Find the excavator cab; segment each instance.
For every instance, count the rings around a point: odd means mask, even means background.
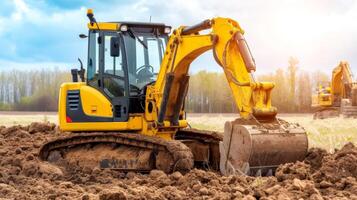
[[[88,55],[86,75],[86,84],[91,87],[102,93],[111,104],[114,117],[98,118],[93,121],[102,121],[125,122],[129,120],[129,113],[145,113],[145,91],[147,86],[154,83],[157,78],[160,68],[171,27],[156,23],[118,22],[109,25],[101,23],[97,25],[93,22],[93,26],[89,23],[88,44]],[[80,120],[82,118],[90,118],[85,112],[71,112],[74,110],[68,109],[66,118],[72,122]],[[114,30],[111,30],[113,24],[117,26]]]
[[[312,107],[327,106],[331,106],[332,104],[332,99],[333,97],[330,84],[329,82],[322,82],[317,85],[319,86],[315,88],[312,95]]]

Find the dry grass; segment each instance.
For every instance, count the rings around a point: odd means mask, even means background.
[[[51,114],[36,114],[32,115],[28,114],[16,114],[12,115],[7,113],[8,114],[0,114],[0,125],[6,126],[19,125],[27,125],[33,122],[45,122],[49,121],[50,122],[57,123],[57,115]]]
[[[339,118],[333,118],[321,120],[313,120],[312,117],[308,118],[300,117],[293,117],[291,118],[286,118],[286,120],[293,122],[297,122],[306,129],[308,135],[309,141],[309,147],[320,147],[332,152],[336,149],[340,149],[342,146],[348,142],[352,142],[357,145],[357,119],[345,119],[341,117]]]
[[[332,118],[321,120],[313,120],[310,114],[284,114],[279,117],[291,122],[298,123],[306,129],[308,135],[310,147],[320,147],[332,152],[336,148],[342,147],[345,143],[350,142],[357,144],[357,119]],[[238,116],[233,114],[188,114],[188,120],[191,126],[195,128],[209,130],[214,130],[223,132],[224,122],[233,120]],[[9,113],[4,114],[0,112],[0,125],[10,126],[19,124],[26,125],[36,121],[49,121],[57,124],[57,117],[56,113],[48,113],[44,114],[38,113],[30,114],[32,113],[17,113],[13,114]]]

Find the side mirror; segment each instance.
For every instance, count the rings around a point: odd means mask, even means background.
[[[79,34],[79,37],[82,39],[84,39],[88,37],[87,35],[83,34]]]
[[[119,37],[111,37],[110,42],[110,55],[113,57],[119,57],[120,55],[120,42]]]

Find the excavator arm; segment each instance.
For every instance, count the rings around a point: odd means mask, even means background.
[[[351,98],[352,89],[356,87],[357,87],[356,83],[353,82],[353,76],[348,62],[344,61],[341,61],[337,67],[335,67],[332,73],[331,89],[333,96],[333,102],[339,103],[341,102],[341,98]]]
[[[276,118],[277,109],[271,105],[271,94],[274,84],[269,82],[258,82],[254,77],[255,63],[248,46],[243,36],[244,32],[237,22],[228,18],[215,18],[190,27],[182,26],[175,30],[169,39],[156,84],[148,87],[146,96],[148,105],[155,104],[156,111],[150,113],[157,113],[157,128],[163,127],[163,131],[171,128],[179,130],[183,124],[183,106],[187,91],[189,78],[188,73],[190,65],[195,59],[208,50],[212,50],[215,60],[224,72],[231,90],[241,118],[231,122],[226,122],[223,138],[219,145],[220,169],[223,174],[234,174],[271,173],[279,164],[303,159],[307,150],[307,139],[305,130],[296,124],[292,124]],[[195,158],[200,155],[193,152],[198,146],[193,146],[192,150]],[[201,30],[209,33],[200,34]],[[175,134],[180,136],[180,130]],[[185,133],[191,133],[187,129]],[[192,136],[198,133],[192,132]]]
[[[160,124],[167,120],[173,125],[178,125],[179,114],[182,109],[188,86],[188,72],[190,65],[195,59],[208,50],[212,50],[215,60],[222,68],[225,74],[241,117],[245,119],[249,119],[253,117],[257,119],[274,119],[277,112],[276,108],[271,106],[271,91],[274,87],[274,83],[264,82],[257,82],[254,77],[254,72],[256,68],[254,60],[250,53],[249,48],[243,36],[244,32],[237,22],[228,18],[214,18],[193,26],[188,27],[182,26],[175,30],[169,40],[165,54],[157,80],[154,86],[148,90],[148,96],[154,96],[155,102],[158,109],[158,116],[157,121]],[[199,33],[204,30],[210,33],[202,34]]]

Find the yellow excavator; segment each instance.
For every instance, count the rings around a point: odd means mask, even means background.
[[[168,173],[175,171],[187,171],[195,167],[220,171],[224,174],[246,174],[253,175],[272,174],[278,165],[304,159],[307,152],[308,144],[305,130],[297,124],[292,124],[277,118],[277,109],[271,105],[271,94],[274,84],[269,82],[260,82],[254,77],[255,63],[243,34],[243,30],[237,22],[231,19],[217,17],[192,26],[181,26],[171,32],[171,27],[159,23],[125,22],[97,22],[91,9],[86,13],[90,21],[88,25],[89,35],[80,34],[80,38],[88,38],[88,57],[86,71],[82,65],[80,70],[72,69],[73,81],[61,85],[59,97],[59,126],[61,130],[71,132],[70,136],[66,136],[44,144],[40,149],[39,156],[42,160],[57,164],[75,165],[85,168],[106,168],[124,171],[146,172],[156,168]],[[184,106],[189,80],[188,70],[192,61],[208,50],[212,50],[215,60],[224,71],[241,118],[225,123],[224,134],[214,132],[189,128]]]
[[[312,107],[317,110],[314,114],[314,119],[322,119],[332,117],[337,117],[341,114],[345,117],[357,117],[357,82],[354,82],[353,75],[348,62],[346,61],[341,61],[338,66],[333,69],[332,75],[331,82],[320,83],[318,87],[312,95]]]

